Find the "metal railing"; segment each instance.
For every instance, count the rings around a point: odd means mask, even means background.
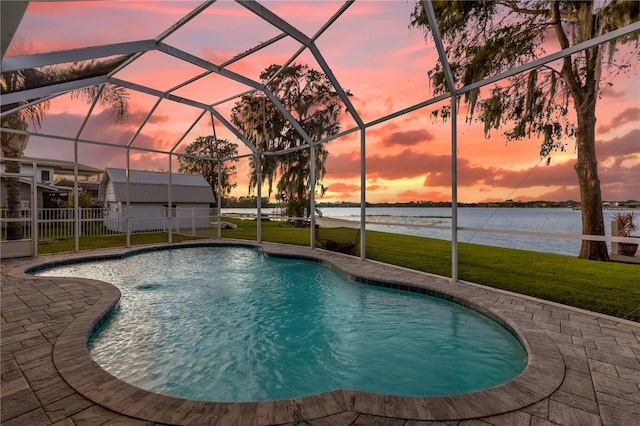
[[[217,224],[217,222],[211,222],[219,220],[216,216],[218,210],[214,208],[182,207],[176,207],[174,210],[174,221],[173,232],[184,235],[196,236],[198,230],[207,229]]]
[[[171,222],[172,232],[182,234],[195,236],[199,230],[212,228],[211,221],[215,219],[216,209],[191,207],[192,208],[177,207],[172,209],[171,216],[168,207],[128,207],[130,208],[113,206],[105,208],[78,208],[78,221],[74,208],[44,208],[36,210],[37,240],[57,240],[69,238],[73,238],[77,232],[80,237],[99,237],[104,236],[140,233],[169,232]],[[7,208],[0,209],[0,239],[7,240],[7,231],[11,223],[18,223],[22,230],[22,239],[32,239],[31,225],[32,221],[30,208],[21,210],[19,218],[9,218]]]
[[[22,237],[22,239],[30,239],[32,234],[31,229],[32,218],[31,217],[31,211],[28,209],[21,209],[18,217],[10,218],[7,209],[0,209],[0,239],[5,241],[8,237],[8,234],[12,232],[10,228],[15,227],[19,228],[18,232]]]

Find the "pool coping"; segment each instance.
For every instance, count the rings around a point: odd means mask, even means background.
[[[165,244],[145,247],[113,250],[108,253],[93,254],[81,253],[67,256],[59,263],[71,263],[75,259],[120,257],[148,251],[207,245],[239,245],[257,248],[267,255],[304,258],[329,265],[365,283],[409,287],[470,307],[498,321],[518,337],[527,351],[528,361],[526,368],[518,377],[504,384],[477,392],[441,397],[406,397],[376,394],[345,389],[288,400],[250,403],[226,403],[195,401],[155,394],[130,385],[106,372],[90,357],[87,345],[89,337],[99,323],[118,302],[121,293],[114,286],[100,281],[76,279],[99,288],[102,293],[100,300],[65,328],[56,341],[53,350],[53,362],[61,377],[80,394],[97,404],[119,413],[143,420],[167,424],[232,423],[266,425],[301,421],[330,416],[347,411],[410,420],[445,421],[485,417],[517,410],[534,404],[550,396],[560,387],[565,375],[565,365],[561,354],[552,339],[527,315],[522,312],[501,304],[496,297],[477,291],[478,287],[464,283],[452,283],[445,278],[307,247],[229,240],[225,239],[191,243]],[[38,278],[24,272],[39,265],[57,263],[37,258],[16,272],[24,277]]]

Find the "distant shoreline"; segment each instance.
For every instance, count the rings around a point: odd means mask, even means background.
[[[574,201],[555,202],[545,201],[532,201],[528,202],[510,201],[496,203],[458,203],[457,207],[506,208],[570,208],[576,210],[581,210],[581,203]],[[409,202],[405,203],[367,203],[365,207],[449,207],[453,206],[451,202]],[[607,210],[628,209],[636,209],[640,208],[640,202],[633,200],[628,201],[603,204],[603,209]],[[360,207],[360,203],[317,203],[316,206],[320,208],[325,207]]]
[[[470,203],[458,203],[457,207],[502,208],[569,208],[575,210],[581,210],[581,202],[571,200],[567,201],[546,201],[542,200],[525,202],[508,200],[504,202]],[[421,202],[374,203],[367,203],[365,207],[380,207],[405,208],[409,207],[424,208],[451,208],[452,202],[419,201]],[[640,209],[640,201],[631,200],[620,202],[607,202],[603,203],[603,210]],[[354,202],[316,202],[316,207],[321,208],[360,208],[360,203]],[[222,208],[256,208],[255,200],[243,200],[240,202],[226,202],[223,199]],[[263,200],[262,208],[277,208],[281,205],[274,203],[267,203]]]

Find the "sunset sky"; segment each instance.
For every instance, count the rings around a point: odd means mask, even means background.
[[[353,94],[351,100],[365,123],[426,100],[433,96],[426,73],[438,62],[434,43],[424,39],[422,32],[408,27],[415,1],[357,1],[316,41],[319,48],[341,85]],[[485,140],[482,122],[466,123],[464,107],[459,116],[458,140],[459,202],[518,200],[579,200],[573,141],[567,140],[567,153],[555,154],[549,167],[539,158],[539,142],[535,139],[507,143],[499,130]],[[434,120],[430,114],[450,101],[424,108],[366,129],[367,202],[442,201],[451,200],[451,123]],[[201,3],[186,1],[107,1],[103,2],[30,3],[8,55],[36,53],[155,38]],[[596,140],[604,200],[640,200],[640,84],[637,49],[622,48],[619,58],[631,61],[631,70],[611,78],[598,103]],[[234,2],[220,0],[165,40],[166,44],[218,64],[281,33]],[[323,184],[329,189],[321,201],[360,201],[360,133],[356,132],[328,143],[327,174]],[[193,107],[164,100],[131,146],[170,151],[201,112]],[[114,77],[165,91],[205,70],[156,51],[147,53]],[[97,107],[79,138],[126,146],[157,98],[131,91],[129,119],[124,124],[112,125],[108,112]],[[326,1],[285,2],[263,1],[264,5],[310,37],[342,6],[342,2]],[[88,110],[88,105],[65,94],[53,101],[41,133],[75,137]],[[272,63],[284,63],[301,46],[294,39],[286,38],[227,67],[256,81],[261,71]],[[248,87],[212,74],[175,91],[175,95],[210,104],[245,92]],[[125,167],[126,149],[92,144],[80,144],[79,162],[96,167]],[[25,154],[29,156],[73,160],[73,142],[32,137]],[[169,164],[167,155],[131,150],[131,169],[168,170]],[[176,150],[180,152],[198,136],[212,135],[211,119],[206,113]],[[248,195],[248,160],[239,161],[235,196]],[[216,135],[238,143],[241,155],[250,151],[217,121]],[[305,51],[295,61],[320,69],[310,52]],[[228,119],[235,100],[215,107]],[[347,113],[342,121],[343,131],[356,125]],[[559,49],[550,39],[545,47],[547,54]],[[174,157],[173,171],[179,167]]]

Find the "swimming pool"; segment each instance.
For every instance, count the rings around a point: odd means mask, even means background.
[[[443,300],[412,293],[376,287],[354,282],[333,269],[310,261],[267,257],[254,249],[238,247],[207,247],[160,251],[136,255],[120,260],[72,265],[40,273],[52,276],[82,276],[115,283],[122,291],[121,304],[90,342],[92,355],[106,370],[132,384],[151,391],[192,399],[215,401],[259,401],[297,397],[343,388],[397,395],[425,396],[457,394],[494,386],[516,377],[525,367],[526,355],[519,342],[503,327],[474,311]]]

